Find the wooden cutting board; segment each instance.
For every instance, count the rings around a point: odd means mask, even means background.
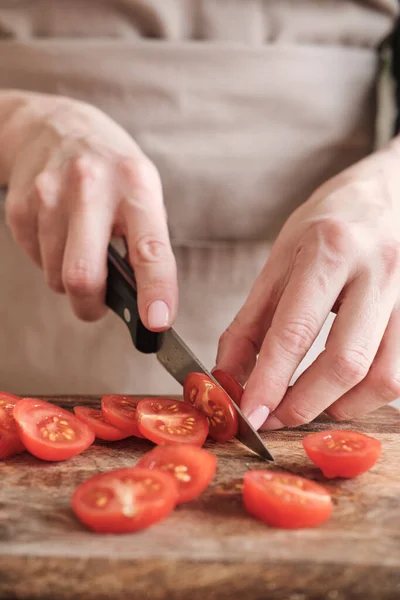
[[[361,599],[398,600],[400,596],[400,413],[393,408],[387,407],[351,425],[344,425],[375,436],[383,442],[383,456],[374,469],[356,480],[326,483],[334,498],[335,506],[331,520],[320,528],[297,531],[274,530],[253,519],[244,512],[237,484],[246,470],[268,466],[237,442],[221,446],[208,442],[207,447],[217,454],[219,462],[217,480],[201,498],[177,509],[169,519],[143,532],[119,536],[99,536],[84,529],[73,516],[69,505],[71,493],[78,484],[94,474],[114,468],[131,465],[152,446],[145,441],[132,439],[112,444],[98,443],[83,454],[66,462],[47,464],[25,454],[0,463],[0,599],[81,600],[201,600],[342,600]],[[301,438],[311,431],[332,428],[332,423],[321,420],[302,429],[268,433],[268,444],[276,459],[275,468],[283,468],[319,481],[324,480],[303,453]],[[65,407],[81,404],[98,405],[97,398],[63,398],[58,402]]]

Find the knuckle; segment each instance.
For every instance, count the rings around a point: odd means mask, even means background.
[[[332,363],[332,375],[342,386],[343,384],[347,387],[351,387],[362,381],[368,373],[370,366],[370,360],[364,350],[355,349],[343,350],[336,355]]]
[[[334,404],[325,411],[328,415],[336,421],[347,421],[352,420],[353,416],[346,412],[341,408],[340,404],[336,405]]]
[[[72,159],[71,164],[71,169],[74,179],[80,184],[84,184],[89,183],[97,179],[101,172],[101,166],[93,157],[85,155],[80,155]]]
[[[306,353],[313,343],[318,331],[318,326],[314,317],[293,320],[282,327],[277,335],[277,340],[279,345],[286,353],[297,357]]]
[[[340,219],[330,217],[314,221],[310,226],[308,234],[312,239],[313,244],[316,249],[318,254],[322,256],[329,267],[336,270],[342,266],[344,262],[347,262],[347,257],[352,256],[356,249],[356,239],[351,224]]]
[[[139,237],[135,242],[133,246],[132,259],[133,264],[137,266],[145,265],[153,263],[163,263],[168,262],[173,258],[171,246],[166,242],[150,234],[146,234]]]
[[[128,180],[130,185],[134,189],[147,189],[154,186],[155,183],[161,187],[161,180],[157,169],[153,162],[146,157],[139,158],[124,158],[120,161],[119,166],[122,176]]]
[[[400,398],[400,373],[387,368],[383,368],[378,365],[371,370],[371,385],[378,392],[380,397],[386,402],[388,403]]]
[[[391,278],[395,275],[399,273],[400,267],[400,240],[392,240],[385,243],[381,250],[381,260],[383,268],[383,273],[386,278]]]
[[[303,425],[311,422],[317,415],[315,411],[315,407],[310,404],[303,398],[301,402],[295,402],[291,403],[291,404],[286,417],[285,420],[286,425],[290,427],[295,427]]]
[[[72,296],[81,297],[95,296],[102,291],[104,283],[101,277],[97,276],[91,266],[82,261],[79,261],[71,265],[65,270],[63,278],[63,284],[65,288]]]

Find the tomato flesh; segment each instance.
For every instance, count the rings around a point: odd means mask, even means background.
[[[321,486],[304,478],[282,472],[262,471],[249,471],[244,476],[243,499],[246,510],[253,516],[274,527],[292,529],[313,527],[324,522],[331,516],[332,504],[331,498],[327,490]]]
[[[94,433],[89,427],[70,412],[48,402],[27,398],[19,401],[14,408],[13,412],[22,443],[29,452],[40,459],[51,461],[65,460],[82,452],[94,442]]]
[[[224,371],[220,369],[215,369],[211,372],[213,376],[228,394],[233,400],[236,404],[240,406],[240,403],[244,390],[240,383],[233,377]]]
[[[238,417],[235,409],[228,395],[207,376],[199,373],[190,373],[187,377],[184,383],[184,401],[193,405],[207,416],[210,428],[209,435],[215,440],[223,443],[229,441],[237,434],[238,428]]]
[[[149,398],[139,401],[137,409],[137,416],[139,429],[143,436],[157,444],[163,444],[180,443],[201,446],[203,445],[207,437],[209,429],[207,418],[190,404],[172,399],[160,398]]]
[[[15,420],[13,416],[13,411],[15,406],[21,399],[17,396],[4,392],[0,392],[0,459],[9,457],[22,452],[25,450],[20,438]]]
[[[120,469],[94,476],[80,485],[75,491],[72,498],[72,507],[75,514],[81,522],[94,531],[104,533],[124,533],[137,531],[146,528],[169,515],[176,505],[178,494],[174,479],[166,473],[144,468],[134,467]]]
[[[84,406],[75,406],[74,411],[76,417],[88,425],[94,433],[96,438],[107,441],[117,441],[129,437],[129,434],[113,426],[105,421],[101,410],[91,408]]]
[[[138,466],[167,472],[173,476],[176,482],[179,496],[178,503],[188,502],[199,496],[208,486],[214,477],[216,472],[217,462],[216,456],[199,447],[184,445],[173,445],[171,446],[159,446],[155,448],[139,460]]]
[[[141,438],[143,437],[138,428],[136,411],[139,400],[139,398],[129,396],[113,394],[115,395],[104,395],[101,401],[102,412],[105,420],[115,427],[126,432],[131,435]]]
[[[333,430],[315,433],[308,436],[302,440],[303,446],[308,456],[322,471],[326,478],[353,478],[366,472],[374,466],[379,458],[381,453],[381,444],[379,440],[357,432],[349,430]]]

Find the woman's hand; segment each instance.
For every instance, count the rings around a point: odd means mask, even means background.
[[[43,268],[47,284],[56,292],[67,293],[72,307],[77,316],[85,320],[99,319],[105,311],[105,298],[107,246],[113,234],[126,236],[130,260],[137,278],[139,311],[145,325],[154,330],[162,330],[171,325],[176,315],[178,296],[175,261],[170,244],[160,178],[155,167],[126,132],[103,113],[91,106],[68,99],[44,96],[34,98],[40,108],[34,111],[28,103],[20,109],[20,117],[12,119],[16,128],[18,121],[27,123],[26,111],[30,110],[32,117],[10,163],[7,181],[9,189],[6,201],[6,218],[15,240],[36,264]],[[12,126],[8,124],[8,139],[13,139]]]
[[[245,304],[220,340],[217,365],[247,384],[242,402],[243,411],[256,428],[273,429],[296,426],[309,422],[324,411],[336,419],[349,419],[376,409],[400,397],[400,155],[399,140],[395,140],[390,147],[369,157],[326,183],[288,219],[277,240],[268,259]],[[324,351],[288,390],[290,380],[320,331],[331,310],[337,314]]]

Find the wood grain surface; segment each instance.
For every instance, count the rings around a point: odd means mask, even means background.
[[[75,486],[94,474],[117,467],[134,465],[137,459],[152,447],[149,442],[133,438],[112,444],[97,443],[83,454],[65,462],[47,464],[25,454],[0,462],[0,598],[30,600],[140,600],[346,600],[359,599],[398,600],[400,596],[400,413],[393,408],[387,407],[353,424],[340,424],[341,428],[352,428],[375,436],[383,442],[383,457],[372,471],[355,480],[327,482],[309,461],[302,450],[301,438],[311,431],[332,428],[332,424],[323,419],[300,429],[266,434],[268,444],[276,460],[274,465],[265,464],[236,441],[222,446],[209,442],[206,447],[217,454],[219,463],[217,478],[210,488],[198,499],[177,509],[170,518],[141,533],[116,536],[100,536],[86,530],[74,517],[70,508],[70,498]],[[274,530],[253,519],[244,512],[237,484],[247,469],[261,468],[281,468],[323,482],[331,490],[335,505],[332,519],[320,528],[298,531]],[[56,399],[64,408],[79,404],[98,405],[98,398],[63,398]]]

